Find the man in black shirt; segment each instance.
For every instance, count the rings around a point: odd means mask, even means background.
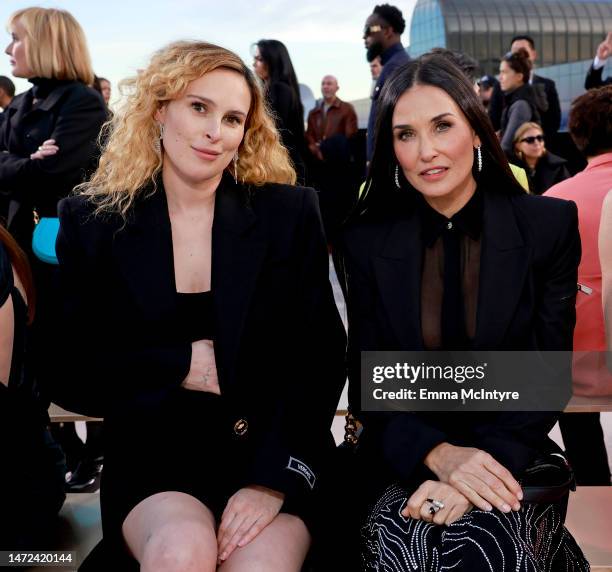
[[[378,78],[372,94],[372,100],[368,122],[367,139],[367,161],[371,160],[373,149],[373,141],[377,102],[380,92],[386,80],[396,68],[411,60],[401,42],[401,35],[405,28],[405,21],[401,12],[397,7],[385,4],[375,6],[373,12],[366,20],[363,38],[367,52],[366,56],[369,63],[379,55],[383,68]]]

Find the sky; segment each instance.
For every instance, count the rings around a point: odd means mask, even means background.
[[[371,81],[362,37],[364,22],[376,4],[377,0],[308,0],[304,3],[293,0],[148,0],[79,0],[33,1],[1,0],[0,5],[0,21],[4,24],[15,10],[32,5],[66,9],[76,17],[86,33],[95,73],[111,80],[114,91],[111,105],[119,95],[116,87],[119,80],[135,73],[137,69],[145,66],[152,53],[171,41],[181,39],[197,39],[219,44],[234,51],[250,65],[252,61],[251,45],[261,38],[281,40],[288,47],[299,81],[312,89],[316,97],[320,97],[320,80],[326,74],[336,75],[340,84],[339,98],[350,100],[368,97]],[[410,18],[417,0],[407,0],[395,3],[403,12],[407,27],[402,39],[405,46],[409,45]],[[0,56],[0,75],[6,75],[16,82],[18,93],[30,87],[28,81],[12,78],[7,54]],[[9,41],[9,34],[4,27],[3,52]]]

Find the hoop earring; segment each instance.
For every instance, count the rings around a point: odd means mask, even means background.
[[[238,175],[237,170],[237,166],[239,158],[239,155],[237,151],[234,156],[233,161],[234,172],[233,177],[236,185],[238,185],[238,181],[237,176]]]
[[[397,163],[395,169],[394,178],[395,184],[398,189],[401,189],[401,187],[399,179],[399,166]]]
[[[477,154],[477,162],[478,166],[477,169],[479,173],[482,171],[483,162],[481,149],[481,145],[480,145],[476,148]]]

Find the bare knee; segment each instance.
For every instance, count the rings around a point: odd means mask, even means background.
[[[141,572],[214,572],[216,567],[216,545],[202,540],[208,537],[208,528],[197,522],[182,522],[165,525],[152,532],[145,542],[141,563]]]

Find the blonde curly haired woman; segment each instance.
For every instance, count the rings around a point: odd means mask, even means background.
[[[344,334],[328,279],[328,258],[314,190],[292,186],[296,177],[252,73],[234,53],[204,42],[176,42],[156,53],[147,68],[126,84],[129,94],[113,119],[100,167],[78,196],[65,200],[60,207],[61,226],[57,247],[63,281],[70,352],[65,404],[77,410],[104,416],[108,442],[102,485],[102,512],[105,541],[118,550],[125,544],[142,571],[265,570],[299,571],[309,548],[308,510],[324,457],[335,446],[329,430],[344,378],[343,367]]]

